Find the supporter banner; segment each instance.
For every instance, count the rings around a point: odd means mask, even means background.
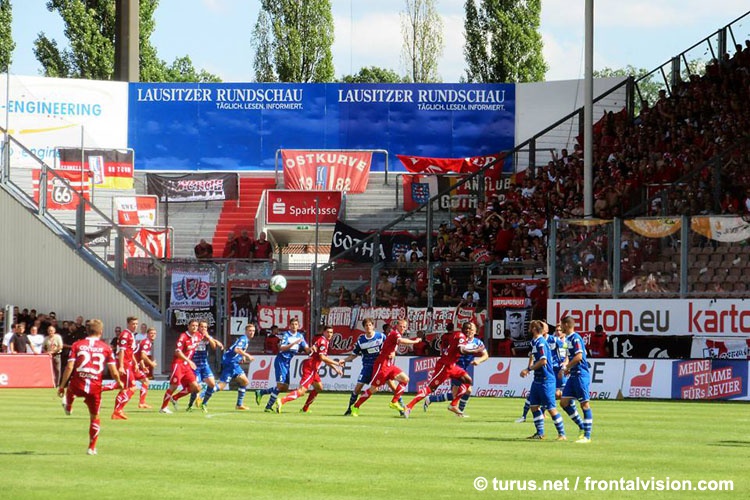
[[[78,207],[80,195],[86,200],[90,200],[90,185],[88,172],[74,171],[54,170],[56,176],[51,173],[47,174],[47,180],[46,199],[47,209],[54,210],[74,210]],[[32,185],[34,202],[38,204],[40,196],[39,189],[41,174],[41,170],[35,169],[32,173]],[[88,212],[89,208],[87,204],[85,208]]]
[[[103,81],[33,76],[22,76],[11,74],[8,82],[4,72],[0,77],[0,88],[7,89],[0,94],[0,108],[7,112],[7,130],[34,155],[50,165],[54,164],[59,147],[81,147],[82,140],[88,148],[127,148],[128,106],[128,82]],[[14,168],[38,168],[39,164],[26,150],[13,145],[10,149],[10,161]]]
[[[649,358],[686,359],[691,357],[692,340],[691,336],[684,335],[670,336],[615,335],[610,337],[609,341],[611,348],[611,356],[617,358]]]
[[[51,357],[46,355],[8,354],[0,354],[0,389],[5,388],[55,388]]]
[[[170,307],[175,308],[193,309],[200,308],[205,308],[210,306],[210,278],[208,273],[186,273],[172,272]]]
[[[464,158],[436,158],[402,155],[396,155],[398,159],[402,162],[407,171],[415,173],[440,174],[461,173],[474,173],[485,167],[491,163],[496,162],[502,166],[505,155],[504,153],[498,153],[493,155]],[[494,169],[492,173],[497,172]],[[502,170],[502,168],[496,170]]]
[[[153,174],[147,174],[147,192],[152,195],[156,195],[162,203],[167,202],[178,203],[200,201],[218,201],[239,199],[239,176],[235,173],[221,173],[199,174],[195,173],[178,176],[165,176]]]
[[[693,336],[692,341],[691,358],[696,359],[708,358],[715,359],[731,359],[746,360],[750,359],[750,338],[737,338],[735,339],[729,338],[703,337]]]
[[[667,399],[671,398],[671,391],[672,369],[671,362],[666,360],[655,360],[629,359],[625,361],[625,366],[621,391],[624,398],[644,398]]]
[[[377,331],[390,332],[390,325],[397,320],[408,317],[406,307],[332,307],[323,310],[322,322],[333,327],[334,334],[330,342],[329,351],[333,354],[337,354],[351,352],[359,335],[365,332],[361,322],[367,317],[373,320]]]
[[[342,201],[342,191],[293,191],[269,190],[265,193],[267,197],[266,208],[266,223],[271,224],[336,224]]]
[[[101,246],[106,247],[110,245],[110,240],[112,227],[105,227],[98,231],[90,232],[85,233],[84,238],[84,244],[89,247],[97,247]],[[76,232],[74,228],[68,228],[71,234],[75,236]]]
[[[363,232],[356,229],[337,219],[331,243],[331,256],[337,255],[351,248],[367,237],[370,233]],[[356,262],[373,262],[374,258],[374,247],[375,243],[371,240],[370,242],[350,253],[345,256],[345,260]],[[379,260],[384,262],[388,260],[386,251],[381,240],[378,250],[379,252]]]
[[[169,233],[168,229],[153,229],[141,228],[130,238],[126,239],[125,246],[125,250],[127,258],[135,258],[148,257],[144,249],[157,258],[171,258],[171,243],[169,239]],[[137,242],[140,246],[136,245]]]
[[[668,236],[678,232],[681,228],[681,220],[678,218],[661,218],[659,219],[632,219],[624,220],[624,224],[631,230],[640,235],[651,238],[660,238]]]
[[[194,320],[207,322],[210,328],[214,328],[217,322],[217,320],[213,310],[207,307],[202,308],[188,309],[180,309],[170,308],[171,313],[170,318],[171,320],[170,325],[175,333],[179,334],[186,330],[190,321]]]
[[[124,226],[154,226],[157,218],[157,198],[154,196],[132,196],[128,197],[117,197],[113,198],[115,217],[119,225]]]
[[[264,306],[258,306],[257,317],[258,325],[261,330],[266,329],[270,329],[273,325],[278,326],[280,331],[288,329],[290,320],[295,317],[299,320],[300,326],[300,330],[309,331],[306,322],[306,315],[303,308],[278,307],[274,306]]]
[[[746,399],[748,395],[748,361],[712,359],[708,360],[672,361],[672,389],[671,398],[676,399],[702,400],[723,399]]]
[[[513,149],[515,130],[515,84],[431,84],[193,83],[135,83],[129,85],[128,118],[128,144],[138,152],[136,168],[143,170],[273,170],[278,149],[325,149],[347,150],[386,149],[392,152],[419,151],[428,156],[452,158],[475,157]],[[384,171],[384,158],[376,155],[370,168],[375,171]],[[391,161],[390,170],[399,170]]]
[[[96,187],[106,189],[133,189],[134,183],[133,177],[134,167],[134,151],[126,149],[83,149],[83,169],[88,170]],[[78,171],[82,170],[81,159],[81,148],[68,148],[58,148],[58,159],[57,168],[64,170]]]
[[[285,188],[291,190],[322,191],[326,190],[353,193],[364,193],[367,187],[372,156],[372,152],[340,151],[313,151],[281,150]]]
[[[750,332],[750,311],[743,300],[720,299],[625,299],[592,301],[588,299],[549,299],[546,317],[551,324],[557,324],[562,317],[570,314],[576,322],[576,329],[580,331],[593,331],[597,324],[602,324],[607,334],[660,335],[720,335],[732,337],[746,337]]]
[[[402,175],[403,205],[403,210],[408,212],[414,210],[420,206],[428,202],[430,198],[438,193],[438,180],[437,176],[431,175]]]
[[[750,238],[750,223],[742,217],[710,216],[693,216],[691,219],[691,229],[696,232],[710,239],[722,242],[741,242]]]

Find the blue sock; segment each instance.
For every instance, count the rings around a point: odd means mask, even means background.
[[[532,410],[532,414],[537,433],[537,434],[544,437],[544,416],[543,412],[540,407],[540,409],[536,411]]]
[[[356,393],[352,392],[350,396],[349,404],[349,408],[351,408],[354,404],[358,398],[358,396]]]
[[[237,406],[242,406],[243,404],[246,393],[246,387],[239,387],[238,389],[237,402]]]
[[[563,418],[561,414],[557,413],[553,418],[553,422],[557,431],[559,436],[565,436],[565,432]]]
[[[591,407],[583,409],[584,419],[583,423],[584,427],[584,434],[586,438],[590,438],[593,425],[593,417]]]
[[[274,388],[268,388],[260,390],[260,394],[263,395],[268,395],[272,393],[276,389]]]
[[[217,390],[216,387],[207,386],[205,393],[203,396],[203,405],[207,404],[209,400],[213,394]]]
[[[279,390],[276,388],[274,388],[270,390],[270,397],[268,402],[265,408],[271,410],[276,400],[279,393]]]
[[[524,403],[522,416],[525,420],[530,409],[530,404],[528,398],[527,398]]]
[[[428,396],[430,403],[444,402],[448,400],[448,393],[444,393],[436,394],[433,393]]]
[[[584,424],[579,415],[576,408],[573,404],[569,404],[571,405],[564,407],[565,412],[570,416],[573,421],[578,426],[580,430],[584,430]]]
[[[458,409],[462,412],[464,411],[470,397],[470,394],[464,394],[461,398],[459,402]]]

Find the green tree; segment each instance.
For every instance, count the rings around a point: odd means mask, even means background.
[[[0,0],[0,71],[5,72],[9,67],[12,60],[12,54],[15,47],[12,36],[12,6],[9,0]]]
[[[37,59],[42,65],[42,73],[46,76],[81,78],[103,80],[112,79],[114,72],[115,0],[48,0],[46,7],[51,12],[56,12],[62,17],[65,27],[65,32],[70,47],[61,49],[56,40],[50,39],[41,31],[34,43],[34,53]],[[139,5],[139,69],[141,81],[219,81],[218,77],[204,71],[196,71],[189,57],[177,57],[171,66],[159,58],[156,49],[150,44],[150,38],[155,28],[154,14],[160,0],[140,0]],[[192,76],[196,80],[186,80]]]
[[[255,55],[253,64],[256,81],[307,82],[330,82],[335,78],[331,48],[334,38],[334,28],[330,0],[261,0],[261,8],[252,36],[252,44],[255,49]]]
[[[345,83],[404,83],[408,81],[408,78],[400,76],[394,71],[390,69],[373,66],[361,68],[358,73],[351,75],[346,75],[342,77],[341,81]]]
[[[480,0],[481,4],[478,9],[474,0],[465,0],[465,33],[466,43],[464,51],[467,64],[466,77],[468,82],[490,83],[495,82],[524,82],[543,81],[547,68],[542,52],[543,42],[539,31],[540,25],[541,0]]]
[[[401,13],[401,29],[403,40],[403,55],[406,65],[408,78],[414,82],[436,82],[441,80],[438,74],[438,60],[442,55],[444,47],[443,30],[443,22],[436,6],[436,0],[405,0],[405,9]]]
[[[639,99],[647,102],[653,105],[658,97],[658,91],[665,86],[655,80],[655,72],[649,73],[645,68],[636,68],[630,64],[625,67],[613,69],[613,68],[606,67],[599,70],[594,70],[593,75],[594,78],[634,77],[637,81],[637,89],[635,107],[638,113],[641,106]]]

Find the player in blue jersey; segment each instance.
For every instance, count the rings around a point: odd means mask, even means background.
[[[351,394],[348,407],[344,415],[346,416],[351,415],[351,409],[353,405],[362,391],[363,387],[371,382],[374,365],[386,337],[384,333],[375,331],[374,321],[368,317],[362,321],[362,323],[365,333],[359,336],[352,353],[343,360],[345,363],[353,360],[358,356],[362,356],[362,367],[354,389]],[[397,384],[394,380],[390,380],[388,382],[392,390],[396,390]]]
[[[565,334],[568,354],[568,363],[564,371],[569,377],[563,389],[561,403],[563,409],[579,427],[581,433],[575,443],[590,443],[593,419],[589,401],[590,370],[587,362],[584,342],[580,334],[574,331],[575,321],[571,316],[566,316],[561,320],[562,330]],[[573,403],[574,399],[580,401],[584,417],[582,421]]]
[[[476,328],[467,330],[467,340],[464,348],[471,353],[461,355],[457,361],[456,365],[469,373],[471,366],[476,366],[489,359],[489,355],[482,340],[476,337]],[[454,399],[460,389],[462,383],[460,379],[451,379],[451,393],[446,392],[438,394],[431,394],[424,400],[423,407],[424,411],[427,411],[430,404],[437,402],[443,402]],[[461,397],[458,408],[462,414],[465,409],[466,405],[471,395],[471,386],[468,391]],[[462,416],[467,417],[467,415]]]
[[[208,350],[209,345],[213,349],[223,349],[223,344],[216,339],[210,336],[208,329],[208,322],[202,319],[199,323],[199,333],[201,336],[201,340],[197,345],[192,359],[195,364],[194,372],[197,380],[202,381],[206,384],[206,388],[203,394],[199,396],[197,393],[191,393],[190,399],[186,411],[192,411],[193,405],[197,402],[196,406],[205,412],[207,411],[206,405],[214,392],[215,392],[216,382],[208,360]]]
[[[239,365],[245,360],[251,362],[255,359],[247,352],[249,347],[249,341],[255,336],[256,328],[253,323],[248,323],[245,328],[245,335],[238,338],[225,352],[222,358],[222,371],[220,376],[218,385],[220,390],[224,390],[228,385],[232,379],[237,379],[238,385],[238,393],[237,397],[236,410],[244,411],[249,409],[243,403],[246,392],[249,385],[249,381],[244,369]]]
[[[289,325],[289,330],[283,334],[282,339],[279,345],[279,352],[276,357],[274,363],[274,368],[276,379],[276,387],[255,391],[256,404],[260,405],[263,395],[270,394],[269,400],[265,408],[265,412],[271,412],[279,393],[288,391],[290,380],[290,367],[292,358],[301,351],[309,354],[309,348],[302,333],[298,331],[299,327],[299,320],[295,317],[290,320]]]
[[[549,346],[552,357],[552,365],[556,375],[556,399],[561,399],[563,387],[567,381],[567,377],[564,372],[568,362],[567,344],[565,335],[562,331],[562,327],[558,324],[554,329],[554,333],[545,336]]]
[[[534,377],[529,394],[529,400],[536,430],[535,434],[531,435],[528,439],[545,439],[544,422],[544,409],[546,409],[552,418],[558,434],[557,440],[566,440],[562,415],[557,412],[555,399],[556,381],[557,376],[552,365],[551,356],[548,341],[543,337],[547,328],[544,322],[534,319],[529,326],[532,336],[531,365],[527,368],[521,371],[521,376],[525,377],[533,372]]]

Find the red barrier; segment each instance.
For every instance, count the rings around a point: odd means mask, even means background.
[[[47,355],[19,354],[6,354],[0,356],[0,388],[54,388],[54,378],[51,357]]]

